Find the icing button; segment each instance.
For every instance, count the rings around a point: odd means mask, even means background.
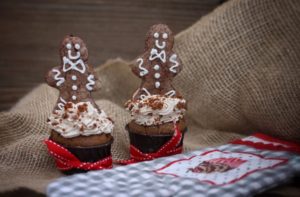
[[[160,73],[155,73],[154,77],[157,79],[160,78]]]
[[[72,90],[77,90],[79,88],[75,85],[73,85],[72,88]]]
[[[156,81],[158,82],[155,82],[155,87],[158,88],[160,87],[160,82]]]
[[[73,79],[71,80],[75,80],[73,81],[77,80],[77,76],[73,75],[71,78]]]
[[[73,100],[76,100],[77,98],[74,94],[72,97]]]
[[[159,70],[160,68],[160,66],[159,65],[155,65],[154,68],[154,70]]]

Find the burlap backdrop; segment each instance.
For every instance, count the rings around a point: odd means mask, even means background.
[[[189,122],[189,129],[185,143],[185,150],[221,144],[238,137],[257,131],[292,140],[300,141],[299,125],[300,121],[300,58],[298,54],[300,50],[300,1],[246,0],[234,0],[228,2],[186,30],[176,36],[175,50],[181,58],[185,68],[177,77],[174,84],[182,93],[189,102],[188,118]],[[46,120],[52,109],[57,98],[57,91],[43,84],[36,88],[26,96],[9,111],[0,113],[0,143],[1,147],[0,160],[0,190],[12,189],[20,186],[27,187],[43,192],[47,183],[61,175],[56,169],[53,161],[48,154],[42,140],[48,137],[48,128],[46,124]],[[129,115],[123,108],[123,103],[128,99],[139,84],[139,80],[130,72],[129,64],[121,60],[116,60],[99,67],[98,72],[102,81],[102,90],[95,94],[98,105],[102,108],[115,120],[116,126],[114,132],[115,141],[113,147],[113,158],[125,158],[128,154],[128,138],[123,127],[129,119]]]

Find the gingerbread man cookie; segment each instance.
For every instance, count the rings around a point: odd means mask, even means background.
[[[145,53],[138,57],[136,61],[136,65],[132,69],[133,73],[142,79],[142,82],[140,87],[133,96],[133,100],[143,99],[146,96],[152,95],[154,94],[159,95],[163,95],[167,97],[181,97],[180,93],[176,91],[172,85],[172,81],[175,76],[181,71],[182,67],[181,61],[175,52],[172,50],[174,41],[174,37],[171,31],[167,25],[162,24],[158,24],[151,27],[147,34],[145,45]]]
[[[66,36],[62,41],[60,49],[61,65],[50,70],[46,76],[46,80],[49,85],[58,89],[60,93],[59,96],[56,107],[55,106],[54,111],[57,109],[62,109],[67,102],[77,103],[80,102],[85,102],[89,101],[97,108],[98,108],[91,96],[91,92],[99,88],[99,81],[96,76],[92,67],[93,66],[88,65],[88,51],[86,46],[82,39],[71,35],[72,36]]]

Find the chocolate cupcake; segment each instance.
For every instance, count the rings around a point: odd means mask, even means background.
[[[146,37],[145,52],[135,60],[138,63],[131,68],[134,74],[141,78],[142,82],[139,88],[134,94],[132,98],[125,105],[126,109],[131,112],[132,120],[127,124],[126,128],[129,133],[131,146],[132,145],[140,151],[144,153],[155,153],[159,150],[175,136],[175,126],[182,136],[180,141],[175,148],[182,147],[182,142],[184,133],[187,129],[185,117],[186,107],[186,101],[177,90],[176,91],[172,84],[172,79],[182,70],[182,64],[177,54],[172,51],[174,39],[172,32],[167,25],[159,24],[151,27]]]
[[[99,85],[98,80],[94,74],[93,68],[87,63],[88,55],[87,49],[85,44],[79,37],[71,36],[66,36],[61,45],[60,53],[62,61],[62,65],[54,68],[47,73],[46,80],[49,85],[58,89],[60,93],[58,100],[51,115],[49,117],[47,121],[51,130],[50,137],[48,141],[55,145],[54,149],[48,146],[49,151],[55,158],[58,168],[68,174],[96,169],[110,168],[112,166],[111,151],[110,151],[113,138],[111,134],[114,126],[112,120],[96,104],[91,96],[91,92],[97,89]],[[61,148],[58,152],[55,147]]]

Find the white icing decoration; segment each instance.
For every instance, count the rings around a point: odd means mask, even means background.
[[[169,58],[171,59],[169,59],[171,63],[174,63],[174,65],[169,68],[170,71],[174,73],[176,73],[178,72],[174,69],[176,68],[180,65],[179,64],[177,60],[175,59],[177,59],[177,55],[175,54],[174,54]]]
[[[74,91],[78,89],[79,88],[75,85],[73,85],[72,87],[72,91],[73,89]]]
[[[75,49],[79,50],[80,49],[80,45],[78,44],[79,43],[75,44]]]
[[[154,70],[159,70],[160,68],[160,66],[159,65],[155,65],[154,68]]]
[[[158,38],[159,37],[159,33],[157,32],[155,32],[154,35],[155,38]]]
[[[55,73],[54,78],[57,82],[56,81],[56,86],[59,86],[65,82],[65,79],[63,77],[59,77],[61,73],[58,69],[53,69],[52,71]]]
[[[142,92],[143,90],[146,94],[147,95],[144,94],[140,95],[140,98],[143,99],[146,97],[151,95],[149,91],[145,88],[142,88]]]
[[[132,97],[133,98],[137,95],[140,89],[137,89],[134,93]]]
[[[158,88],[160,87],[160,82],[156,81],[155,83],[155,87]]]
[[[160,78],[160,73],[155,73],[154,77],[157,79]]]
[[[72,80],[75,80],[73,81],[77,80],[77,76],[75,75],[73,75],[72,78]]]
[[[66,104],[66,102],[61,96],[60,99],[61,103],[60,101],[57,105],[59,109],[63,109],[65,104]]]
[[[74,60],[78,59],[80,57],[80,53],[81,52],[77,51],[75,56],[72,55],[71,50],[68,50],[68,55],[69,59]]]
[[[157,48],[162,49],[164,49],[166,47],[166,43],[164,40],[161,45],[160,43],[159,45],[159,40],[155,40],[155,44]]]
[[[151,61],[158,58],[163,62],[165,63],[166,61],[166,54],[164,50],[162,50],[159,54],[157,50],[157,49],[152,48],[151,51],[151,55],[150,53],[149,60]]]
[[[169,92],[165,93],[166,96],[171,97],[175,95],[176,94],[175,90],[170,90]]]
[[[73,100],[76,100],[77,98],[74,94],[72,97]]]
[[[66,44],[66,48],[69,49],[71,49],[72,46],[71,43],[67,43],[69,44]]]
[[[85,73],[86,67],[82,59],[77,60],[75,63],[71,61],[71,60],[64,56],[63,59],[63,71],[66,72],[70,70],[75,70],[82,73],[83,75],[84,71]],[[79,64],[82,67],[78,67]]]
[[[91,86],[95,85],[94,75],[90,74],[87,78],[87,79],[89,83],[86,84],[86,86],[87,90],[92,91],[93,89],[93,87]]]
[[[163,38],[166,39],[168,38],[168,34],[167,33],[163,33]]]
[[[141,77],[146,75],[150,72],[149,71],[141,65],[143,65],[143,59],[141,58],[139,58],[136,60],[139,64],[139,66],[138,66],[141,71],[140,74]]]

